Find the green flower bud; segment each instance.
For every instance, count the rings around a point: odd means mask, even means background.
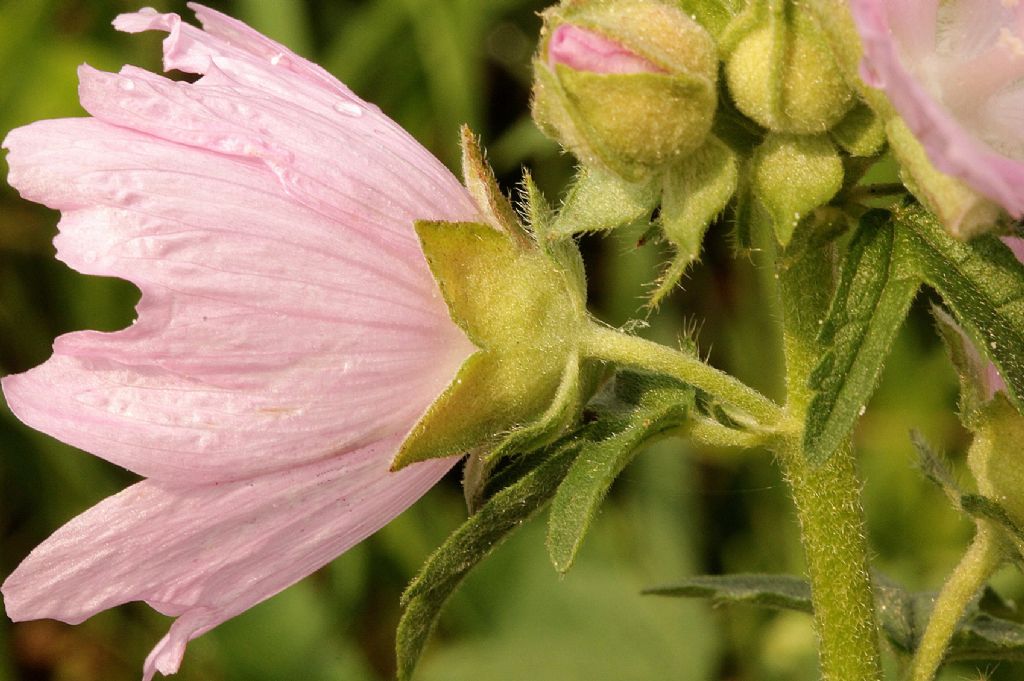
[[[982,495],[998,504],[1018,526],[1024,526],[1024,454],[1021,449],[1021,444],[1024,440],[1024,418],[1000,393],[983,410],[980,421],[975,430],[974,440],[968,453],[968,464],[977,482],[978,490]]]
[[[717,56],[714,43],[707,31],[675,5],[655,0],[577,0],[546,10],[539,51],[534,63],[533,115],[541,128],[585,163],[604,167],[630,181],[641,179],[699,148],[710,130],[716,105]]]
[[[737,40],[726,60],[726,81],[736,106],[746,115],[768,129],[776,132],[808,134],[825,132],[842,120],[854,103],[853,93],[845,81],[824,35],[807,12],[797,10],[793,3],[775,0],[771,9],[752,26],[750,16],[738,16],[736,21],[745,23],[745,34]]]
[[[842,162],[835,148],[826,136],[780,135],[769,135],[755,151],[752,161],[752,191],[770,213],[778,241],[783,247],[788,244],[799,222],[812,211],[830,201],[841,188],[844,175]]]

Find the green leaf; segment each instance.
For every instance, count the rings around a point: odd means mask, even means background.
[[[806,579],[789,575],[751,574],[733,574],[729,575],[704,575],[694,576],[673,584],[644,589],[642,593],[650,595],[709,598],[717,604],[729,605],[740,604],[776,609],[785,609],[811,613],[812,609],[810,586]]]
[[[482,508],[459,527],[428,559],[403,595],[402,602],[405,608],[396,633],[396,650],[399,681],[409,680],[446,601],[470,571],[525,521],[542,508],[555,492],[579,451],[578,445],[568,439],[558,445],[550,447],[544,456],[538,456],[539,465],[490,499]]]
[[[683,597],[707,597],[720,604],[745,604],[774,609],[785,609],[808,613],[812,612],[811,588],[805,579],[789,575],[743,574],[737,575],[694,576],[675,584],[645,589],[644,594]],[[982,597],[969,605],[950,642],[945,659],[949,661],[984,660],[1024,660],[1024,624],[996,616],[988,611],[994,599],[997,610],[1004,612],[1008,610],[1001,600]],[[911,656],[918,646],[935,599],[936,593],[911,593],[883,576],[875,574],[876,609],[882,631],[896,650]]]
[[[642,220],[648,220],[657,203],[659,184],[651,179],[638,182],[627,182],[610,172],[594,167],[581,167],[564,200],[558,215],[548,234],[549,238],[556,239],[587,232],[606,231]]]
[[[895,212],[895,219],[898,229],[907,236],[906,240],[915,262],[926,282],[937,290],[957,320],[981,352],[995,365],[1006,384],[1010,398],[1019,411],[1024,407],[1024,267],[997,237],[986,234],[966,244],[950,236],[932,215],[919,207],[911,206]]]
[[[821,463],[834,453],[847,438],[877,384],[883,364],[919,286],[919,281],[906,264],[901,241],[883,211],[873,211],[866,214],[848,249],[839,280],[827,317],[823,322],[819,340],[826,351],[811,375],[811,387],[816,391],[808,409],[804,443],[805,453],[812,462]]]
[[[685,422],[694,400],[693,389],[676,382],[625,372],[615,379],[617,386],[610,389],[614,392],[631,394],[629,399],[636,399],[635,407],[627,410],[610,410],[596,422],[588,437],[581,444],[581,452],[559,488],[552,505],[548,526],[547,547],[552,562],[558,572],[565,573],[570,569],[592,522],[611,485],[644,444]]]

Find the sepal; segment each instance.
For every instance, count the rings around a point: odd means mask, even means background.
[[[858,102],[829,132],[833,140],[845,151],[852,156],[863,158],[872,157],[881,153],[886,143],[885,123],[875,112],[862,102]]]
[[[924,148],[901,119],[895,117],[886,122],[886,132],[892,152],[900,165],[900,176],[909,191],[938,218],[946,230],[957,239],[966,240],[993,229],[1003,214],[1002,209],[992,201],[976,193],[959,180],[936,169],[929,159]]]
[[[448,306],[451,317],[479,349],[467,359],[452,382],[415,425],[393,461],[394,470],[417,461],[493,447],[521,428],[538,429],[557,434],[564,424],[566,408],[552,403],[576,378],[566,378],[566,372],[579,373],[579,362],[575,349],[580,329],[588,318],[585,308],[585,285],[580,270],[558,263],[531,240],[518,239],[489,225],[476,223],[417,222],[416,228],[427,260]],[[559,416],[559,423],[537,425],[554,414]]]
[[[844,172],[842,160],[827,136],[781,135],[769,135],[755,151],[751,165],[753,193],[768,210],[772,218],[777,241],[783,246],[787,246],[799,222],[813,210],[831,200],[842,187]]]
[[[688,267],[699,258],[704,235],[711,223],[723,212],[736,191],[738,183],[738,167],[736,155],[730,147],[713,136],[709,136],[700,149],[678,163],[665,174],[659,223],[666,238],[675,247],[675,256],[664,271],[650,298],[649,305],[656,306],[672,291]]]
[[[1024,527],[1024,439],[1024,417],[1009,402],[1003,393],[997,393],[993,399],[980,410],[974,429],[974,439],[968,453],[967,461],[982,496],[998,504],[1017,528]],[[1019,534],[1011,538],[1020,552],[1024,547],[1023,537]]]
[[[660,184],[653,177],[636,182],[626,181],[615,174],[596,166],[581,166],[546,237],[553,239],[560,239],[583,233],[605,231],[640,221],[647,221],[658,204]]]

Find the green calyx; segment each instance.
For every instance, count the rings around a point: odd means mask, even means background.
[[[726,80],[733,99],[742,112],[766,128],[774,132],[807,134],[825,132],[841,121],[854,104],[854,93],[845,81],[825,36],[813,19],[792,0],[754,0],[744,12],[736,16],[721,38],[722,49],[726,52]]]
[[[914,196],[938,218],[948,232],[955,237],[965,240],[995,228],[1003,214],[1002,209],[990,200],[978,194],[957,179],[940,171],[933,166],[924,148],[901,119],[894,116],[885,124],[885,131],[893,154],[899,163],[901,179]]]
[[[755,151],[752,160],[752,190],[771,215],[777,240],[783,246],[788,245],[798,224],[813,210],[825,204],[833,198],[842,186],[844,174],[842,160],[827,136],[783,135],[769,135]]]
[[[1009,402],[1004,395],[998,394],[982,409],[974,429],[975,437],[968,454],[968,464],[977,482],[978,490],[983,496],[999,505],[1017,526],[1024,527],[1024,455],[1020,446],[1024,439],[1024,417]]]
[[[629,181],[639,181],[699,148],[710,131],[717,103],[717,58],[714,42],[706,30],[675,6],[655,0],[606,0],[591,2],[569,2],[544,12],[545,25],[534,67],[533,116],[542,130],[588,164],[603,167]],[[570,24],[619,44],[660,70],[654,72],[622,73],[577,70],[567,65],[549,62],[548,45],[553,32],[562,24]]]
[[[556,435],[578,415],[583,387],[577,339],[588,318],[585,308],[585,282],[578,252],[570,243],[543,249],[519,222],[507,200],[498,189],[472,137],[466,132],[464,138],[466,183],[489,223],[417,222],[416,227],[423,251],[455,322],[479,349],[464,362],[454,379],[420,419],[402,445],[391,467],[396,470],[416,461],[499,448],[504,440],[515,438],[518,445],[538,446]],[[533,217],[545,216],[544,206],[531,205],[530,212]],[[537,192],[531,193],[531,203],[542,201]]]

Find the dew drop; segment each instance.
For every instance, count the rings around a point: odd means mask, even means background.
[[[275,66],[279,64],[284,57],[284,53],[277,53],[270,58],[270,63]]]
[[[133,91],[135,88],[135,84],[133,80],[129,78],[121,78],[118,83],[119,87],[124,91]]]
[[[340,101],[334,105],[335,112],[354,117],[360,117],[363,112],[362,108],[352,102],[346,101]]]

